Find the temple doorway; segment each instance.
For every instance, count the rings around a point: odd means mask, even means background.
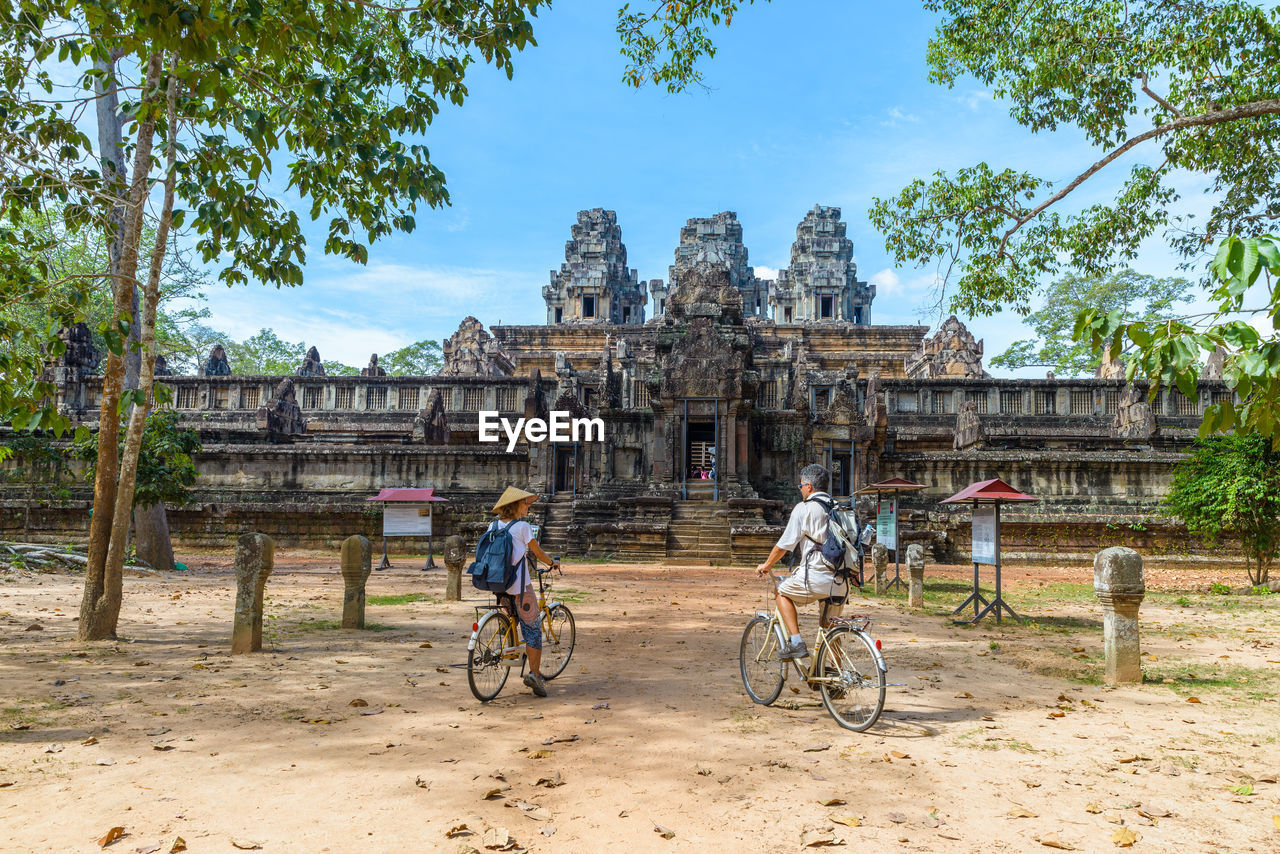
[[[717,451],[720,426],[719,400],[680,400],[682,427],[681,458],[679,468],[683,497],[687,499],[704,499],[719,500],[719,484],[722,478]]]
[[[853,460],[852,443],[846,442],[833,441],[828,443],[827,466],[831,476],[830,493],[833,498],[847,498],[852,495],[855,487],[853,480]]]
[[[576,494],[577,482],[576,474],[577,470],[576,460],[577,454],[577,444],[568,447],[556,446],[555,451],[555,464],[553,486],[553,494],[567,493]]]

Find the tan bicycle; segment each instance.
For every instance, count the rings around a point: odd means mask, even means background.
[[[513,667],[519,664],[523,674],[526,659],[525,645],[518,636],[518,622],[509,596],[501,594],[496,605],[476,608],[476,618],[468,645],[467,670],[468,682],[473,695],[484,703],[495,698],[503,688]],[[555,555],[553,564],[546,568],[534,567],[539,589],[538,603],[543,635],[541,667],[543,677],[549,681],[561,674],[567,666],[575,645],[576,633],[574,617],[566,605],[558,601],[547,601],[546,575],[553,571],[560,573],[559,557]]]
[[[807,665],[803,666],[799,660],[790,661],[798,676],[812,689],[820,691],[826,709],[841,727],[860,732],[873,726],[883,711],[886,693],[886,668],[879,643],[867,632],[871,620],[866,616],[828,617],[820,623]],[[768,610],[761,610],[748,622],[740,644],[740,667],[744,686],[752,701],[769,706],[778,699],[786,678],[788,661],[779,658],[778,653],[787,641],[786,629],[775,606]],[[778,578],[770,574],[768,584],[769,602],[776,591]]]

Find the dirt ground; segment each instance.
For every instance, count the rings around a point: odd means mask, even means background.
[[[1027,622],[956,627],[947,616],[965,593],[965,568],[930,568],[925,610],[908,612],[903,596],[856,597],[847,611],[869,614],[891,670],[886,713],[868,734],[838,729],[813,693],[793,678],[772,708],[751,704],[740,681],[736,651],[745,621],[763,603],[764,586],[749,569],[570,564],[555,586],[577,616],[578,644],[568,668],[540,700],[513,677],[496,701],[483,706],[470,695],[463,663],[478,593],[461,603],[441,603],[445,571],[421,572],[421,559],[404,559],[369,580],[370,597],[425,593],[418,601],[370,602],[367,631],[340,630],[342,591],[336,554],[281,553],[269,582],[264,653],[229,656],[234,587],[229,554],[183,555],[191,570],[161,578],[128,578],[118,642],[81,645],[73,639],[81,585],[75,576],[9,574],[0,585],[0,851],[92,852],[111,827],[126,830],[110,851],[170,852],[179,836],[189,852],[487,851],[503,837],[530,851],[797,851],[824,841],[863,851],[1091,851],[1280,852],[1280,597],[1212,595],[1210,570],[1153,571],[1142,611],[1145,685],[1103,686],[1101,620],[1087,568],[1010,569],[1005,588]]]

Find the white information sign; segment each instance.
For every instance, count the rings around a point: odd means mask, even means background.
[[[886,549],[896,550],[896,499],[884,499],[879,502],[879,507],[876,522],[876,537],[877,543],[884,545]]]
[[[430,504],[385,503],[383,514],[383,536],[432,536],[432,510]]]
[[[976,563],[994,565],[996,561],[996,506],[992,504],[980,504],[974,506],[972,518],[972,561]]]

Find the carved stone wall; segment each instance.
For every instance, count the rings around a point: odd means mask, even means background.
[[[510,359],[503,351],[500,343],[489,334],[477,318],[469,316],[461,322],[458,330],[442,344],[443,367],[438,375],[447,376],[499,377],[513,375],[514,367]]]

